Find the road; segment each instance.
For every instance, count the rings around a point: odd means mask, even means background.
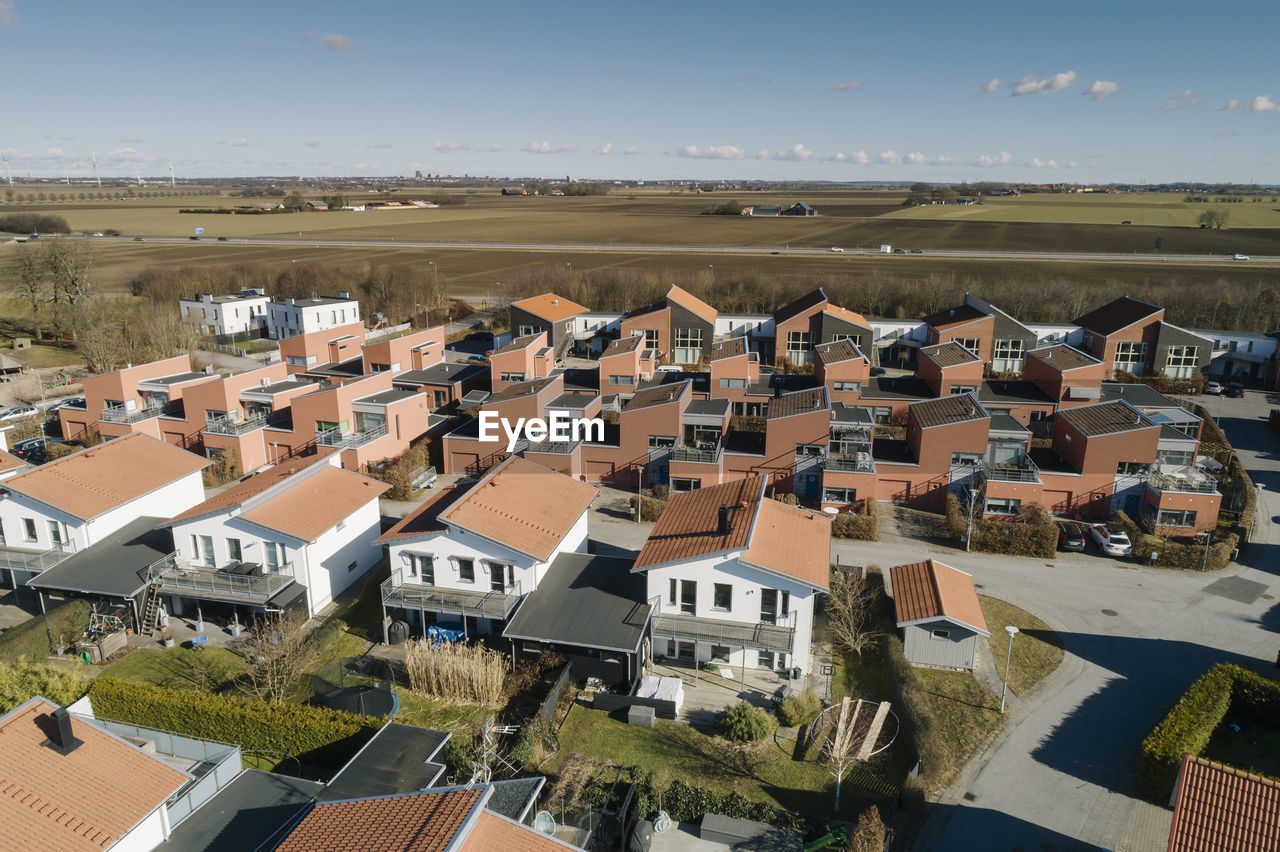
[[[570,243],[562,244],[510,242],[376,240],[348,240],[301,238],[229,238],[222,240],[205,237],[195,241],[187,237],[149,236],[141,238],[143,242],[204,247],[211,243],[217,245],[407,248],[493,251],[502,250],[590,253],[744,255],[824,256],[833,253],[830,248],[814,248],[707,245],[701,246],[611,243],[607,244]],[[1125,261],[1222,264],[1239,267],[1245,263],[1222,255],[1165,255],[1142,253],[1083,253],[967,250],[930,250],[922,254],[933,257],[1024,260]],[[99,237],[73,235],[61,238],[100,243],[136,243],[139,237]],[[885,256],[878,249],[845,248],[838,252],[850,257],[867,256]],[[1280,264],[1280,256],[1253,256],[1248,264]],[[907,261],[920,255],[889,255]]]

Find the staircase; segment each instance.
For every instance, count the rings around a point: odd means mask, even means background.
[[[158,576],[151,580],[144,593],[144,604],[140,634],[153,635],[155,630],[161,601],[161,592],[162,578]]]

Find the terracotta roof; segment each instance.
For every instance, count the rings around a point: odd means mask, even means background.
[[[0,472],[5,472],[26,466],[28,463],[6,451],[0,451]]]
[[[1135,408],[1124,401],[1113,401],[1059,410],[1055,416],[1086,437],[1092,437],[1159,427]]]
[[[134,433],[89,448],[5,480],[5,487],[86,520],[91,519],[211,465],[211,461],[141,433]]]
[[[909,404],[908,410],[920,428],[927,428],[982,419],[989,416],[972,394],[967,393],[916,402]]]
[[[953,308],[944,309],[922,318],[923,323],[933,328],[941,330],[971,322],[989,316],[973,306],[966,303]]]
[[[318,455],[289,460],[241,480],[212,497],[184,512],[169,519],[164,526],[178,522],[206,515],[219,513],[235,508],[324,458]]]
[[[72,735],[82,743],[65,754],[45,745],[54,729],[52,714],[57,706],[37,697],[0,718],[0,827],[0,847],[31,852],[72,852],[107,849],[190,780],[189,776],[172,768],[155,757],[83,721],[71,718]]]
[[[506,852],[563,852],[567,849],[578,849],[537,831],[532,828],[484,810],[462,845],[460,852],[492,852],[497,849]]]
[[[748,562],[779,574],[793,577],[822,590],[828,589],[830,569],[831,523],[825,516],[810,511],[788,506],[774,499],[762,499],[752,531],[750,544],[744,558]]]
[[[500,348],[489,353],[490,356],[503,354],[523,350],[534,344],[539,337],[545,336],[546,332],[540,332],[533,334],[515,338],[508,344]]]
[[[709,360],[714,361],[737,356],[745,355],[747,351],[746,341],[745,337],[737,336],[713,343],[710,350]]]
[[[408,794],[316,804],[276,848],[275,852],[427,852],[445,852],[478,806],[485,788]]]
[[[1046,365],[1059,371],[1064,372],[1088,366],[1099,366],[1102,362],[1071,346],[1064,344],[1058,344],[1031,350],[1027,353]]]
[[[828,298],[820,287],[807,293],[778,309],[774,313],[775,325],[779,325],[793,318],[824,304],[828,303]]]
[[[828,305],[823,309],[823,313],[829,314],[847,322],[866,328],[870,328],[870,324],[864,316],[858,313],[839,306],[832,305]]]
[[[552,293],[548,293],[513,302],[511,306],[523,310],[540,318],[553,322],[566,319],[587,312],[587,308]]]
[[[891,582],[897,626],[901,627],[907,624],[939,618],[946,618],[985,635],[989,633],[971,575],[931,559],[924,562],[895,566],[891,569]]]
[[[1280,848],[1280,782],[1189,755],[1184,755],[1179,775],[1167,852],[1269,852]]]
[[[846,339],[818,345],[815,349],[816,356],[825,364],[830,364],[843,362],[851,360],[859,360],[865,357],[857,346],[851,341]]]
[[[769,400],[766,416],[766,421],[816,411],[829,409],[825,387],[818,387],[784,394]]]
[[[925,347],[920,350],[921,354],[927,357],[942,369],[982,361],[978,356],[957,342],[952,341],[948,343]]]
[[[374,543],[383,543],[403,539],[420,537],[447,530],[447,525],[439,518],[443,512],[467,494],[475,483],[458,483],[440,491],[404,517],[378,538]]]
[[[717,310],[681,288],[673,285],[665,297],[668,304],[673,302],[698,316],[705,321],[714,325],[717,317]]]
[[[1126,295],[1118,298],[1074,320],[1075,325],[1100,334],[1109,335],[1157,314],[1163,314],[1164,308]]]
[[[243,519],[309,542],[314,540],[387,490],[389,485],[337,467],[327,469],[301,480],[260,505],[240,515]]]
[[[492,403],[521,398],[535,394],[543,390],[550,384],[560,379],[560,375],[555,375],[513,384],[488,398],[485,403]]]
[[[442,520],[541,560],[548,559],[598,494],[597,488],[513,455],[484,476],[466,495],[440,514]]]
[[[632,335],[612,341],[602,352],[600,356],[602,358],[615,355],[632,352],[644,344],[644,335]]]
[[[659,385],[641,390],[632,396],[623,406],[623,411],[632,411],[673,402],[679,399],[686,390],[692,386],[692,382],[688,380],[669,384]]]

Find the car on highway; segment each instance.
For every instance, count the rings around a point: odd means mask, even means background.
[[[225,242],[229,239],[225,236],[219,236],[218,238],[217,236],[217,241]]]
[[[1085,552],[1087,541],[1083,525],[1073,521],[1059,521],[1059,531],[1058,550],[1062,551]]]
[[[188,237],[188,239],[192,241],[196,241],[200,240],[200,236],[193,235]]]
[[[829,249],[831,253],[843,253],[844,249],[840,247],[833,247]]]
[[[39,233],[33,232],[28,235],[28,240],[38,240],[40,237]]]
[[[924,253],[922,249],[916,248],[912,248],[909,253],[912,254],[922,254]]]
[[[1231,257],[1235,260],[1240,261],[1249,261],[1250,257],[1246,255],[1239,253],[1232,253]]]
[[[1224,389],[1218,381],[1210,380],[1204,385],[1204,393],[1210,395],[1220,395]]]
[[[1116,524],[1107,523],[1091,524],[1090,534],[1100,550],[1105,554],[1113,556],[1129,556],[1132,552],[1132,545],[1125,531]]]
[[[893,250],[893,254],[900,254],[904,255],[907,254],[906,249],[898,248]]]
[[[38,414],[39,410],[35,406],[27,405],[21,405],[8,408],[0,413],[0,422],[15,420]]]
[[[135,241],[144,241],[144,238],[140,236],[137,236],[132,239]]]
[[[103,237],[104,233],[100,232],[96,232],[92,234],[92,236],[97,237]]]
[[[1243,384],[1236,382],[1232,382],[1227,385],[1223,395],[1229,398],[1243,398],[1245,394],[1245,390]]]

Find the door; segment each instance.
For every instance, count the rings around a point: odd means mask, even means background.
[[[682,614],[691,615],[696,615],[696,590],[697,586],[696,581],[688,580],[682,580],[680,586],[680,608]]]
[[[53,548],[60,547],[63,543],[61,524],[56,521],[48,521],[51,544]]]
[[[761,621],[770,624],[776,624],[780,616],[785,617],[789,611],[789,592],[770,589],[761,589]]]
[[[1140,510],[1140,506],[1142,494],[1132,494],[1125,497],[1125,513],[1132,519],[1136,519]]]
[[[512,566],[501,564],[491,564],[490,569],[491,591],[502,593],[508,588],[510,577],[508,576],[512,571]]]

